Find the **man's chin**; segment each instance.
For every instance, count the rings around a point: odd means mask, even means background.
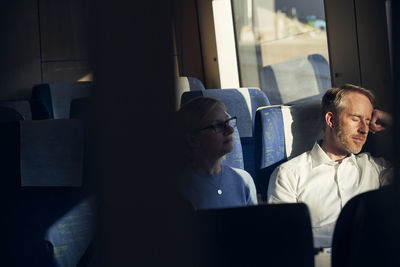
[[[357,154],[361,152],[362,148],[362,146],[360,147],[354,147],[349,150],[350,153]]]

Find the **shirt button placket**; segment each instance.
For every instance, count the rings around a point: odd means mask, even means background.
[[[338,192],[338,196],[340,204],[340,207],[343,208],[343,200],[344,192],[342,183],[341,179],[340,170],[340,163],[339,165],[338,163],[334,165],[335,171],[335,179],[337,186]]]

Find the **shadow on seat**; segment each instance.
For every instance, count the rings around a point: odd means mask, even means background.
[[[85,182],[83,175],[83,128],[81,120],[36,120],[11,122],[0,124],[0,166],[2,177],[1,197],[6,233],[4,239],[8,250],[4,261],[10,266],[31,266],[35,267],[58,266],[76,266],[93,236],[95,229],[96,209],[97,211],[95,196],[83,186]]]

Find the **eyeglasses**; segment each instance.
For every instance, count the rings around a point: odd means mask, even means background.
[[[220,133],[226,130],[227,127],[229,126],[233,128],[235,128],[237,124],[237,117],[235,116],[236,117],[232,117],[227,120],[223,122],[222,122],[207,126],[198,130],[199,131],[205,130],[207,129],[211,129],[213,130],[215,134]]]

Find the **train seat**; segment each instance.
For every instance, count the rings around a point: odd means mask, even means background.
[[[14,109],[7,107],[0,106],[0,123],[17,121],[24,120],[23,116],[17,111]]]
[[[238,89],[209,89],[202,91],[192,91],[183,93],[181,101],[182,104],[196,97],[205,96],[221,100],[225,105],[229,114],[237,117],[237,127],[240,137],[242,147],[244,163],[244,168],[254,177],[255,173],[253,129],[255,115],[257,108],[270,105],[268,98],[261,90],[257,89],[240,88]]]
[[[179,76],[175,81],[176,98],[177,110],[180,108],[181,98],[183,93],[189,91],[201,91],[205,90],[205,87],[203,83],[198,78],[194,77],[187,77]]]
[[[187,77],[181,76],[177,78],[176,83],[176,88],[183,91],[198,91],[205,90],[205,87],[201,80],[195,77]]]
[[[16,100],[14,101],[0,101],[0,107],[4,107],[9,108],[14,110],[20,114],[23,120],[34,120],[49,119],[50,115],[42,102],[35,100]]]
[[[264,200],[266,200],[266,196],[269,178],[274,169],[281,163],[302,153],[311,149],[316,141],[323,138],[323,127],[320,108],[320,101],[312,101],[292,106],[280,105],[275,105],[258,109],[256,113],[255,124],[255,136],[256,182],[257,192],[261,193]]]
[[[263,67],[260,73],[260,83],[261,88],[267,95],[272,105],[289,104],[306,99],[322,99],[322,95],[331,87],[330,71],[329,64],[323,56],[318,54],[312,54],[310,55],[302,56],[292,59]]]
[[[75,266],[83,255],[94,234],[95,228],[94,224],[96,209],[95,197],[85,188],[83,138],[83,126],[80,120],[61,119],[63,120],[26,120],[0,124],[0,141],[2,149],[0,151],[0,162],[2,177],[1,193],[4,219],[7,231],[5,237],[9,252],[5,261],[10,263],[10,266]]]
[[[232,152],[225,155],[222,159],[221,163],[227,165],[231,167],[237,168],[244,169],[244,164],[242,147],[238,130],[235,127],[233,135],[233,146],[234,148]]]
[[[47,83],[35,85],[32,90],[32,99],[41,101],[45,106],[52,119],[53,118],[56,119],[65,118],[69,118],[71,101],[76,98],[89,97],[91,94],[92,86],[92,82],[79,82],[76,81],[72,82],[65,82]]]
[[[351,266],[357,266],[361,267],[370,266],[400,266],[400,259],[398,256],[398,241],[400,237],[400,216],[398,211],[400,208],[400,189],[398,184],[394,184],[361,194],[354,197],[346,203],[340,214],[335,227],[332,246],[332,267]]]
[[[196,237],[198,266],[281,266],[285,267],[294,266],[314,266],[312,233],[309,212],[307,206],[301,202],[294,204],[279,204],[250,206],[234,208],[200,210],[196,211],[195,219],[196,225]]]

